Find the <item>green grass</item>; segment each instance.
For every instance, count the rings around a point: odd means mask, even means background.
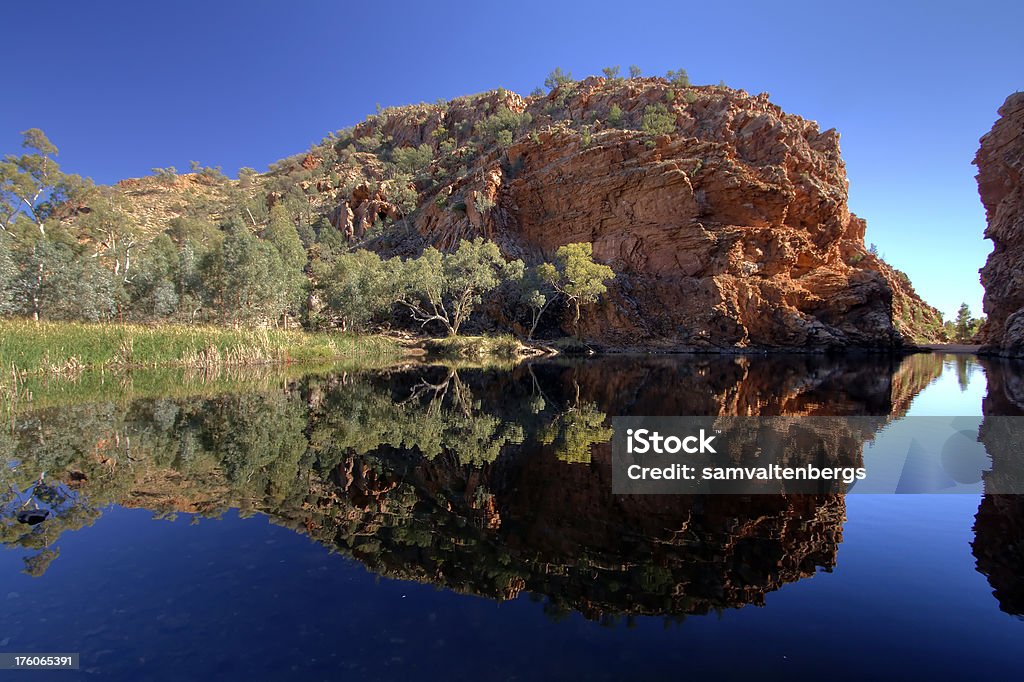
[[[355,372],[386,366],[391,362],[383,360],[376,364],[363,361],[320,364],[269,365],[257,367],[224,367],[214,372],[178,367],[119,371],[85,370],[73,378],[40,374],[27,374],[15,380],[0,381],[0,417],[43,409],[60,408],[84,404],[109,403],[124,405],[138,399],[161,398],[182,399],[220,395],[230,393],[279,389],[310,375],[324,375],[340,371]]]
[[[488,359],[511,360],[519,358],[522,354],[524,347],[516,338],[510,335],[500,336],[456,336],[425,340],[424,345],[429,357],[443,359]]]
[[[383,337],[268,329],[239,329],[203,326],[161,325],[155,326],[0,320],[0,366],[5,373],[71,375],[90,369],[124,369],[146,367],[172,367],[209,368],[298,363],[322,363],[345,359],[375,360],[400,357],[402,349],[391,340]]]

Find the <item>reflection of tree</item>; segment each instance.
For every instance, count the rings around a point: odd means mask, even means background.
[[[537,440],[544,445],[555,444],[555,454],[558,459],[572,463],[589,463],[591,459],[591,451],[593,444],[609,442],[614,433],[611,428],[605,426],[606,414],[598,409],[596,404],[591,401],[581,402],[578,382],[573,378],[575,399],[566,408],[556,414],[553,419],[539,428]]]
[[[478,465],[494,461],[506,446],[523,443],[524,431],[520,424],[504,420],[485,410],[454,369],[448,369],[441,381],[422,376],[403,399],[394,399],[389,390],[374,386],[368,381],[354,381],[335,387],[325,408],[315,421],[312,440],[323,465],[338,461],[350,451],[362,455],[387,447],[402,450],[413,450],[430,460],[446,452],[459,464]]]
[[[17,414],[11,430],[0,430],[0,455],[20,464],[3,472],[15,490],[26,490],[43,469],[94,510],[111,503],[148,509],[165,518],[177,513],[216,515],[231,507],[268,514],[273,521],[308,535],[385,575],[428,582],[497,599],[510,599],[525,591],[544,595],[553,613],[576,609],[594,618],[645,613],[681,615],[762,602],[765,592],[833,565],[844,513],[841,497],[683,498],[675,496],[611,496],[607,414],[687,414],[819,412],[830,396],[840,395],[843,414],[886,414],[895,401],[891,365],[814,365],[819,359],[775,360],[702,358],[691,363],[654,359],[615,358],[588,363],[560,362],[502,372],[434,367],[374,374],[317,377],[233,395],[98,404]],[[83,522],[62,511],[42,524],[48,534],[25,569],[37,573],[58,556],[55,541],[62,530]],[[20,528],[2,542],[16,545],[27,531]]]
[[[955,356],[956,371],[958,384],[961,392],[965,392],[968,388],[969,384],[969,374],[972,363],[967,355],[961,354]]]
[[[10,471],[4,471],[10,480],[2,481],[8,492],[0,496],[0,544],[12,547],[18,547],[35,552],[24,557],[25,573],[34,576],[42,575],[51,562],[59,555],[59,549],[51,547],[65,530],[76,530],[91,524],[101,513],[82,493],[73,490],[63,483],[48,481],[42,476],[21,492]]]
[[[53,545],[63,532],[91,524],[105,505],[145,506],[159,515],[180,511],[216,514],[225,508],[264,509],[298,504],[308,491],[308,481],[299,475],[307,448],[303,431],[307,422],[301,403],[286,394],[270,392],[192,401],[140,400],[125,406],[105,404],[46,410],[17,417],[13,429],[0,433],[0,452],[17,452],[16,467],[3,467],[0,481],[9,491],[0,501],[1,543],[44,551],[26,560],[26,571],[39,576],[60,552]],[[17,522],[16,514],[28,498],[51,513],[43,522],[32,526]],[[34,480],[42,470],[49,472],[44,483]]]

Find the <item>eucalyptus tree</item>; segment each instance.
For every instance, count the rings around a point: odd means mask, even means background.
[[[392,263],[397,275],[396,281],[400,282],[395,302],[407,309],[413,318],[423,326],[431,322],[441,323],[449,336],[457,335],[462,325],[482,301],[485,294],[494,290],[505,281],[522,279],[524,267],[520,260],[506,261],[495,243],[477,237],[474,241],[463,240],[453,253],[443,253],[432,247],[425,249],[421,257]]]
[[[40,237],[45,237],[48,221],[67,217],[74,209],[73,200],[91,187],[91,182],[76,175],[63,173],[56,160],[58,149],[40,129],[32,128],[21,133],[23,137],[22,147],[26,152],[19,155],[7,154],[0,163],[0,231],[20,237],[25,226],[33,226]]]
[[[597,302],[607,291],[607,282],[614,279],[615,274],[611,267],[594,261],[592,243],[580,242],[562,246],[556,252],[555,263],[542,263],[532,268],[526,279],[521,299],[531,311],[531,323],[529,335],[531,339],[544,312],[556,300],[563,298],[573,309],[573,327],[578,330],[582,306]]]

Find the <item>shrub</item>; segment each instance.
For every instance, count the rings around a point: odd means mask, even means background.
[[[481,215],[486,215],[494,208],[495,204],[494,200],[479,191],[474,198],[474,206]]]
[[[475,132],[485,144],[493,140],[500,146],[504,148],[510,146],[513,140],[515,133],[529,125],[533,117],[527,112],[516,113],[501,105],[496,113],[477,123],[475,128]]]
[[[623,111],[617,104],[613,104],[609,110],[608,119],[610,124],[615,127],[621,127],[623,116]]]
[[[667,78],[672,82],[679,86],[686,87],[690,86],[690,79],[685,69],[680,69],[676,70],[669,70],[667,73]]]
[[[664,134],[669,134],[675,131],[676,125],[675,115],[669,111],[663,104],[652,104],[647,106],[643,115],[641,127],[644,132],[651,136],[656,136]]]
[[[417,147],[405,147],[393,150],[392,159],[401,171],[411,175],[416,176],[426,171],[429,167],[434,155],[432,147],[428,144],[423,144]]]
[[[554,89],[573,82],[573,78],[571,72],[564,72],[557,66],[553,71],[551,71],[545,80],[545,85],[550,89]]]
[[[173,165],[165,168],[156,167],[151,169],[154,175],[159,179],[162,184],[173,184],[177,176],[177,170]]]

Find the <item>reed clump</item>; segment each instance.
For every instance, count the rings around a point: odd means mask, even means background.
[[[188,367],[207,370],[219,367],[322,362],[365,358],[372,361],[401,356],[402,348],[392,340],[378,336],[363,336],[322,332],[312,333],[299,330],[228,328],[207,326],[169,325],[93,324],[65,322],[35,322],[27,320],[0,320],[0,366],[11,367],[19,374],[42,374],[71,378],[85,370],[169,367]]]

